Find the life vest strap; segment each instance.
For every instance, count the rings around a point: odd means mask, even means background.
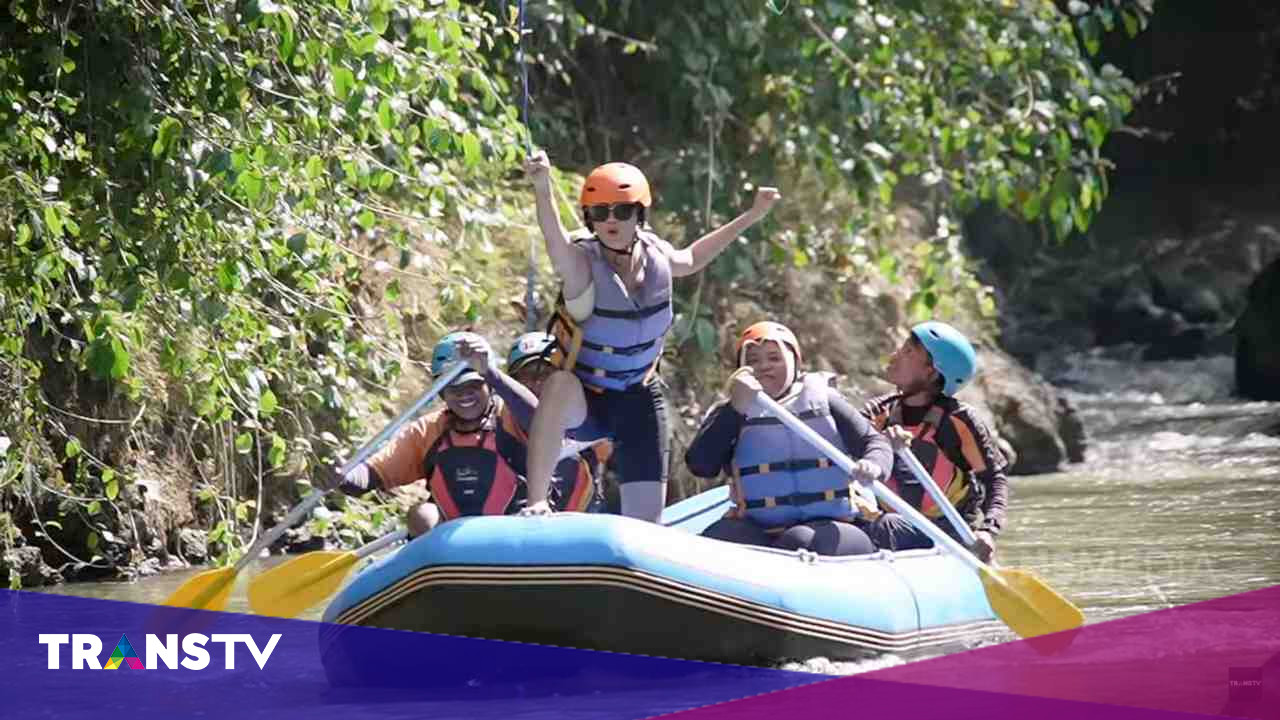
[[[797,472],[819,468],[826,468],[832,465],[831,461],[825,457],[814,460],[800,460],[775,463],[767,463],[743,467],[738,470],[738,477],[756,474],[765,474],[773,472]]]
[[[615,319],[626,319],[631,320],[644,319],[664,311],[670,305],[666,301],[655,305],[631,310],[615,310],[595,307],[593,311],[593,315],[604,318]]]
[[[787,505],[792,506],[801,506],[824,501],[846,498],[852,496],[848,487],[836,490],[828,490],[823,492],[803,493],[798,493],[787,496],[767,497],[756,500],[748,500],[744,503],[747,509],[768,508]]]

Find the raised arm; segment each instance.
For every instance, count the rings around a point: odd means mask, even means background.
[[[555,270],[562,280],[564,298],[569,299],[577,298],[585,291],[591,279],[590,265],[586,255],[570,241],[568,233],[563,226],[555,206],[550,174],[550,164],[545,151],[538,150],[526,161],[526,171],[534,186],[538,222],[543,235],[546,249]]]
[[[777,189],[770,187],[760,187],[757,191],[752,207],[728,223],[706,234],[687,247],[671,252],[670,259],[673,276],[678,277],[692,275],[702,270],[747,229],[761,220],[768,214],[772,207],[781,197]]]

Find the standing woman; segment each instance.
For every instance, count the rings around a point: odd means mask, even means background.
[[[866,530],[879,513],[869,485],[888,476],[894,462],[890,441],[878,432],[830,384],[827,373],[803,373],[801,349],[792,331],[775,322],[759,322],[747,328],[737,343],[737,369],[730,381],[730,399],[712,408],[686,453],[686,465],[696,477],[715,478],[724,470],[731,475],[732,510],[705,530],[702,535],[732,542],[794,550],[807,549],[822,555],[858,555],[877,550]],[[755,399],[761,390],[855,460],[854,473],[849,475],[825,458],[820,451],[776,418],[756,408]]]
[[[541,150],[528,159],[526,169],[534,185],[538,219],[549,257],[563,285],[551,329],[559,344],[558,370],[546,379],[531,429],[528,454],[529,502],[524,514],[544,514],[551,511],[547,496],[565,435],[583,442],[607,437],[614,443],[623,515],[657,522],[665,505],[669,442],[664,399],[655,373],[673,317],[672,278],[696,275],[745,230],[763,218],[780,196],[775,188],[759,187],[751,209],[678,251],[646,228],[644,219],[653,202],[647,180],[640,170],[626,163],[608,163],[590,172],[579,196],[585,228],[570,235],[562,225],[553,200],[548,157]]]

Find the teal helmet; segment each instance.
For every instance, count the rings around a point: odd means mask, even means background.
[[[977,369],[977,361],[975,349],[966,337],[952,326],[938,321],[930,321],[919,324],[912,328],[912,332],[930,354],[934,366],[944,378],[943,394],[953,395],[972,379]]]
[[[550,362],[550,354],[556,342],[555,336],[545,332],[532,332],[520,335],[510,349],[507,359],[507,371],[513,373],[526,363],[536,359],[541,359]]]
[[[439,377],[446,368],[459,359],[457,345],[460,340],[467,339],[477,342],[487,351],[492,352],[488,342],[482,337],[474,333],[463,331],[448,334],[437,343],[432,352],[431,369],[432,377]],[[481,374],[468,367],[449,384],[452,386],[485,379]]]

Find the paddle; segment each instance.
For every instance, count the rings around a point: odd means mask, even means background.
[[[990,605],[997,616],[1019,636],[1029,638],[1074,629],[1084,624],[1082,612],[1029,571],[1013,569],[997,569],[984,564],[940,528],[882,483],[877,481],[872,485],[876,495],[895,511],[909,519],[920,530],[930,536],[934,543],[979,573]],[[853,472],[854,463],[850,458],[763,392],[757,391],[756,401],[784,424],[826,455],[846,472]]]
[[[184,582],[162,605],[196,609],[225,610],[237,574],[257,558],[258,554],[277,540],[285,531],[307,515],[322,502],[328,491],[316,489],[288,513],[282,521],[262,535],[243,555],[233,567],[207,570]],[[466,362],[460,361],[447,369],[424,395],[367,443],[341,468],[340,473],[345,474],[357,467],[371,456],[396,432],[434,398],[468,366]]]
[[[359,561],[408,537],[404,529],[386,534],[354,551],[315,551],[292,559],[254,577],[250,583],[248,593],[250,605],[255,613],[286,618],[293,618],[323,601],[339,589],[346,577]]]

